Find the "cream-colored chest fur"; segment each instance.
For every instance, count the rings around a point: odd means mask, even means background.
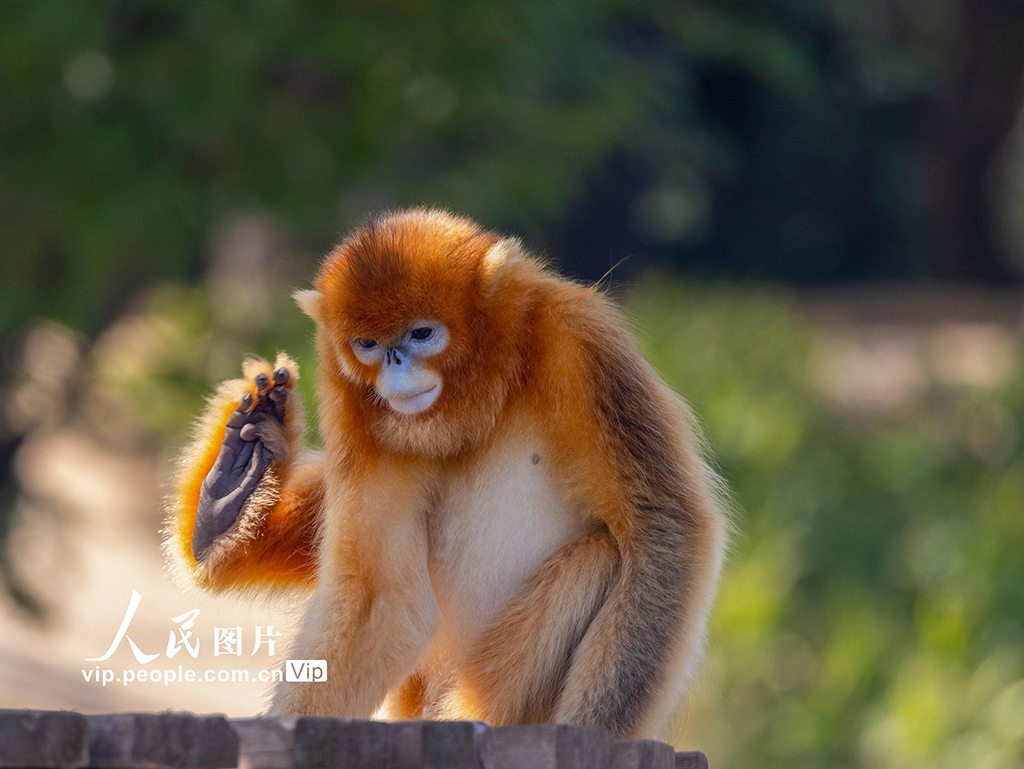
[[[573,508],[556,479],[543,447],[523,431],[509,430],[471,465],[448,479],[430,516],[429,566],[431,579],[443,617],[433,650],[438,654],[459,656],[487,626],[501,607],[520,590],[529,575],[555,550],[585,533],[586,518]]]

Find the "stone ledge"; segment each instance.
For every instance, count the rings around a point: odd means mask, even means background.
[[[198,716],[186,713],[136,713],[87,716],[72,712],[0,710],[0,769],[154,769],[378,769],[709,769],[706,757],[700,752],[675,752],[671,746],[654,740],[616,740],[610,732],[590,727],[550,724],[536,724],[498,728],[475,722],[405,721],[390,723],[329,718],[290,717],[229,720],[221,716]]]
[[[88,730],[86,716],[68,711],[28,711],[0,710],[0,767],[36,767],[40,769],[60,769],[86,766],[88,761]]]
[[[112,769],[148,766],[175,767],[188,767],[192,769],[232,769],[238,764],[239,750],[239,739],[226,718],[219,716],[194,716],[189,713],[168,713],[113,714],[88,717],[88,748],[89,766],[98,769]]]

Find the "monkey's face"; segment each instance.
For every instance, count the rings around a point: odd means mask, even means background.
[[[514,248],[507,245],[494,251],[498,239],[469,221],[436,211],[414,211],[387,216],[353,233],[326,260],[312,290],[295,295],[303,309],[317,321],[323,388],[322,424],[336,424],[339,441],[361,426],[380,444],[399,451],[448,456],[482,439],[493,427],[519,375],[525,304],[505,287],[499,292],[496,274]]]
[[[360,337],[351,340],[350,345],[353,353],[359,362],[373,370],[374,388],[391,409],[402,414],[417,414],[431,407],[441,393],[443,379],[439,371],[431,364],[430,359],[444,351],[448,345],[449,333],[446,324],[436,320],[421,320],[413,323],[409,329],[395,338],[383,339]]]

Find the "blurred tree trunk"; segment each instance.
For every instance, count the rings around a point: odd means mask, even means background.
[[[939,119],[935,158],[932,162],[931,211],[938,278],[999,283],[1013,276],[996,235],[992,171],[1020,110],[1024,55],[1024,0],[964,0],[961,6],[961,20],[946,59],[948,70]]]

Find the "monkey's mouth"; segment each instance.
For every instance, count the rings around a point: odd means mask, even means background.
[[[433,404],[439,393],[439,384],[434,384],[429,388],[417,394],[409,396],[394,396],[388,399],[389,406],[395,411],[404,414],[413,414],[418,413],[426,409]]]

